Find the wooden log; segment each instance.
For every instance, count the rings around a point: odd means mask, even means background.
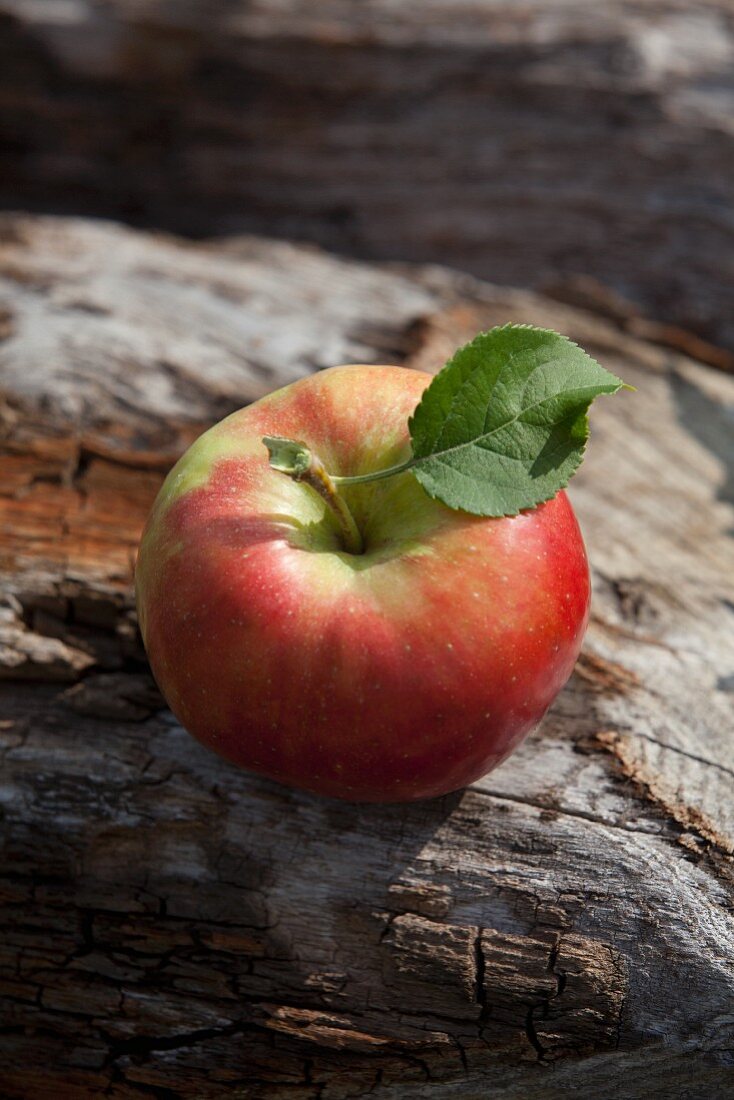
[[[384,1097],[557,1100],[564,1095],[703,1100],[733,1095],[734,897],[731,707],[734,671],[731,412],[734,378],[663,344],[632,335],[619,320],[433,268],[383,269],[256,238],[201,247],[104,224],[17,216],[0,225],[2,441],[0,448],[0,715],[2,835],[0,890],[0,1060],[3,1097],[315,1098]],[[469,333],[507,319],[554,325],[636,386],[637,394],[597,403],[589,458],[570,489],[587,539],[595,583],[593,617],[579,668],[538,731],[509,761],[470,789],[436,801],[405,806],[358,806],[306,796],[236,770],[200,747],[174,721],[151,682],[135,630],[130,573],[140,527],[167,466],[201,427],[242,403],[307,371],[340,361],[397,362],[433,369]]]
[[[0,0],[0,113],[3,119],[1,202],[55,211],[96,213],[187,233],[259,232],[315,241],[347,254],[445,263],[503,283],[544,287],[566,296],[572,275],[596,276],[651,313],[733,348],[734,208],[732,105],[734,94],[734,5],[731,0],[568,0],[550,5],[544,0],[366,0],[181,2],[177,0],[75,0],[71,3]]]

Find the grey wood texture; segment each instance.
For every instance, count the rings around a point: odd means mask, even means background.
[[[701,1100],[734,1097],[734,824],[732,726],[734,647],[733,376],[674,348],[669,329],[648,325],[644,339],[598,294],[596,313],[430,267],[385,268],[342,260],[311,249],[249,237],[201,246],[83,220],[6,216],[0,225],[0,713],[2,844],[0,860],[0,1090],[4,1097],[127,1097],[334,1100],[350,1097],[562,1100],[566,1095]],[[508,319],[551,325],[577,340],[638,391],[596,403],[589,457],[569,490],[587,539],[595,588],[592,623],[576,672],[539,729],[507,763],[468,790],[423,805],[362,807],[306,796],[241,772],[201,748],[172,720],[150,678],[135,630],[130,572],[140,528],[165,471],[190,440],[213,419],[306,372],[340,362],[400,362],[432,371],[471,333]]]

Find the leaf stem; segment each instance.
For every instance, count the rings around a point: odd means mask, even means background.
[[[375,481],[390,477],[401,473],[411,468],[416,462],[415,458],[411,458],[398,465],[360,475],[344,476],[332,475],[331,479],[334,485],[342,485],[361,484]]]

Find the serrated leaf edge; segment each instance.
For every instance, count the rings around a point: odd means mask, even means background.
[[[483,512],[464,507],[458,507],[449,504],[436,493],[431,491],[424,483],[419,476],[419,466],[415,466],[410,469],[426,493],[430,498],[441,503],[453,511],[460,511],[479,518],[492,519],[512,518],[531,511],[543,504],[555,498],[559,492],[564,491],[582,463],[586,453],[590,436],[588,434],[586,440],[578,455],[578,461],[574,466],[566,481],[554,491],[542,497],[532,504],[510,511],[499,513],[491,513]]]
[[[588,411],[594,399],[592,396],[587,406],[587,434],[583,444],[578,453],[578,459],[566,480],[557,489],[531,504],[513,511],[503,512],[498,514],[482,512],[463,507],[458,508],[449,504],[427,486],[419,476],[421,460],[438,456],[428,455],[415,458],[411,470],[421,486],[428,496],[454,511],[462,511],[470,515],[483,518],[512,518],[530,511],[553,499],[566,488],[584,460],[590,437],[590,429],[588,425]],[[527,323],[508,322],[479,332],[465,345],[458,349],[437,373],[425,391],[408,420],[408,427],[412,443],[412,432],[414,421],[434,381],[450,368],[458,352],[481,337],[492,333],[510,330],[530,330],[553,336],[559,336],[593,363],[601,366],[584,348],[571,338],[552,329]],[[613,373],[603,368],[618,385],[613,389],[594,396],[610,396],[623,388],[635,390]]]
[[[494,326],[487,330],[480,331],[466,344],[457,349],[451,357],[436,374],[421,396],[420,400],[413,411],[408,420],[408,428],[412,441],[412,428],[416,416],[424,403],[426,397],[434,382],[451,367],[458,352],[472,344],[483,336],[488,336],[493,333],[511,330],[530,330],[548,335],[560,337],[579,351],[592,362],[601,367],[597,362],[584,348],[571,338],[564,334],[552,329],[527,323],[508,322],[503,325]],[[602,367],[602,369],[620,384],[612,393],[617,392],[621,388],[633,389],[616,376]]]

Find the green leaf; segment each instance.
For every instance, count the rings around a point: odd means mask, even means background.
[[[581,462],[589,433],[587,411],[595,396],[614,393],[625,384],[567,338],[555,332],[526,325],[509,324],[481,334],[458,350],[429,386],[408,423],[413,447],[412,471],[430,496],[453,508],[479,515],[496,517],[514,515],[551,498],[567,484]]]

